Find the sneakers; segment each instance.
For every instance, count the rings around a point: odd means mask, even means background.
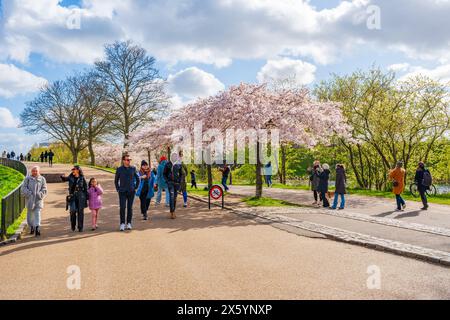
[[[118,230],[123,231],[125,230],[125,224],[121,224],[120,227],[121,228]]]
[[[183,206],[184,208],[188,208],[186,207],[188,206],[186,202]]]
[[[406,208],[406,204],[403,204],[402,207],[403,210],[407,209]]]
[[[132,227],[131,223],[128,223],[127,226],[127,230],[132,230]]]
[[[33,235],[35,233],[35,229],[32,225],[32,227],[30,227],[30,235]]]
[[[420,209],[424,211],[428,210],[428,206],[424,206],[424,207]]]

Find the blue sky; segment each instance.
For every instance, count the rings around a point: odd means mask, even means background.
[[[258,0],[186,0],[176,1],[112,0],[107,2],[100,0],[66,1],[50,0],[1,0],[0,40],[0,150],[13,150],[24,153],[33,143],[47,140],[46,136],[27,136],[23,130],[16,127],[25,103],[33,98],[41,85],[67,76],[78,70],[91,67],[94,61],[101,58],[103,45],[112,41],[131,39],[157,58],[158,68],[169,83],[168,89],[173,97],[174,106],[178,107],[198,97],[209,95],[238,82],[261,82],[294,75],[299,84],[311,87],[319,81],[328,78],[331,73],[350,73],[359,68],[366,69],[375,64],[385,69],[395,70],[401,79],[419,73],[444,81],[450,80],[450,21],[450,1],[434,0],[355,0],[351,1],[327,0],[284,0],[280,1]]]

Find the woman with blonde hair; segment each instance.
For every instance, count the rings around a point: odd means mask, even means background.
[[[31,175],[26,178],[22,186],[21,191],[24,196],[26,201],[27,213],[27,222],[30,229],[30,234],[35,234],[36,237],[40,236],[41,212],[44,206],[44,199],[47,195],[47,186],[46,179],[40,175],[40,169],[37,165],[31,169]]]

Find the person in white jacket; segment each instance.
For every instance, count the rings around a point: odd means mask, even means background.
[[[44,199],[47,195],[47,186],[46,179],[40,175],[40,168],[36,166],[31,169],[31,174],[25,180],[22,186],[21,191],[26,200],[27,214],[27,222],[30,229],[30,234],[35,234],[35,236],[40,236],[41,211],[44,207]]]

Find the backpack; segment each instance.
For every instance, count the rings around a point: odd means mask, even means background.
[[[183,176],[182,169],[182,165],[180,164],[176,164],[172,166],[172,170],[171,171],[172,178],[175,183],[181,183],[182,177]]]
[[[425,170],[423,174],[422,185],[426,187],[430,187],[432,184],[432,178],[431,173],[427,170]]]

